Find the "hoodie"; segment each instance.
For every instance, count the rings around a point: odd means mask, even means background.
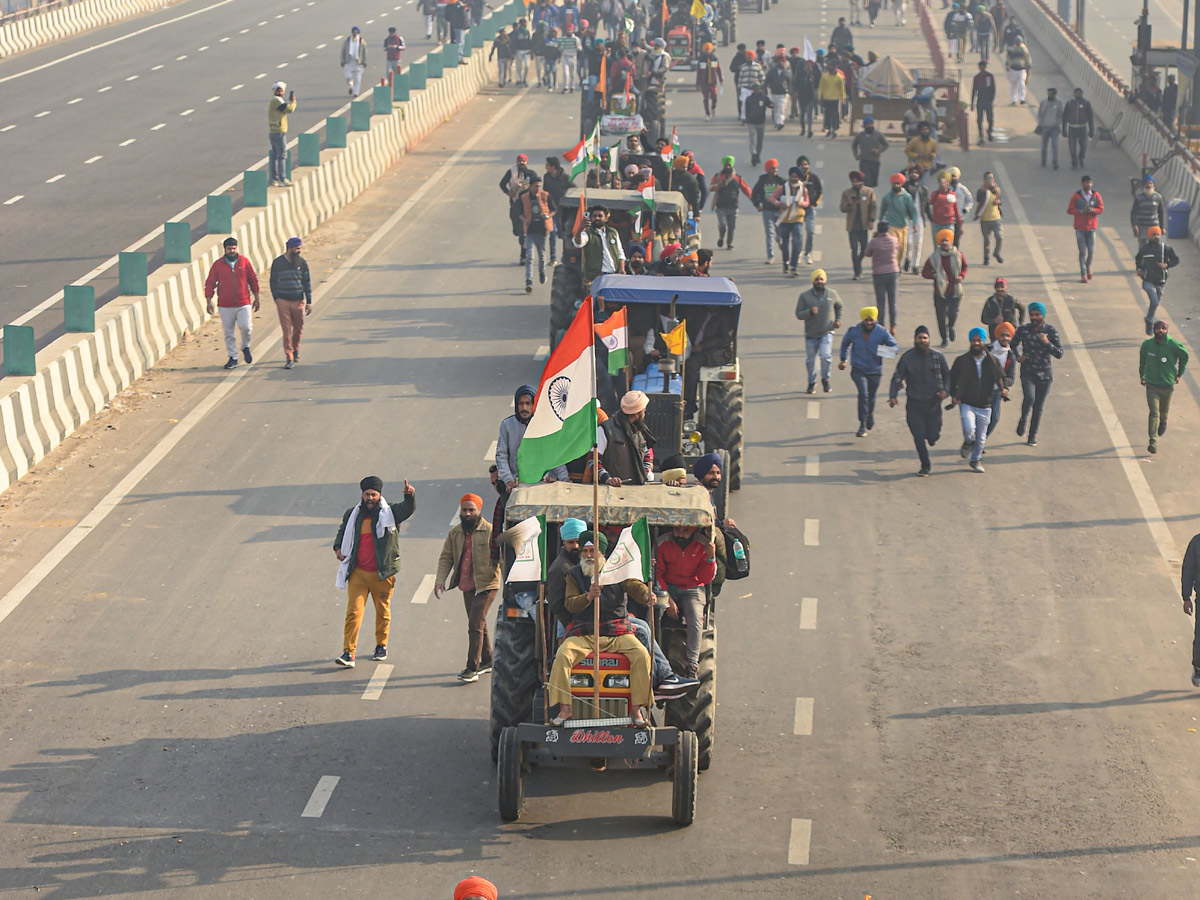
[[[504,419],[500,425],[496,448],[495,462],[499,480],[506,484],[511,481],[518,481],[517,453],[528,424],[520,421],[516,415],[516,404],[523,395],[536,400],[537,391],[534,386],[526,384],[519,387],[514,393],[514,414]],[[550,470],[557,480],[566,482],[570,479],[565,465],[560,465]]]

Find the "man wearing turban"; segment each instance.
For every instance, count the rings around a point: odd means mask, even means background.
[[[929,329],[923,324],[914,331],[914,347],[899,358],[893,373],[889,393],[889,407],[897,406],[900,387],[905,386],[907,395],[906,418],[921,464],[918,475],[924,477],[930,475],[931,465],[928,447],[934,445],[940,437],[942,424],[942,402],[949,393],[949,365],[943,355],[930,347]]]
[[[1028,425],[1027,445],[1036,446],[1044,405],[1053,380],[1052,360],[1062,358],[1064,352],[1059,335],[1054,326],[1045,321],[1045,306],[1040,302],[1032,302],[1028,306],[1029,321],[1018,328],[1010,344],[1020,366],[1020,378],[1022,386],[1022,408],[1016,431],[1018,436],[1024,436]]]
[[[1001,366],[1004,374],[1004,387],[1011,389],[1015,383],[1016,367],[1015,353],[1011,352],[1010,345],[1016,329],[1012,323],[1005,321],[994,327],[994,338],[988,350]],[[986,433],[989,438],[998,424],[1003,398],[998,387],[993,394],[991,416]]]
[[[848,329],[841,342],[839,370],[845,370],[849,356],[851,367],[851,375],[858,392],[858,430],[855,436],[864,437],[874,426],[874,412],[876,396],[882,375],[883,367],[879,352],[880,346],[897,347],[894,337],[884,328],[877,326],[878,311],[876,307],[864,307],[859,311],[860,323]]]
[[[959,249],[953,245],[954,231],[950,228],[943,228],[935,234],[935,249],[925,263],[922,273],[923,277],[934,282],[934,305],[941,342],[939,347],[944,348],[952,341],[956,340],[955,326],[963,294],[962,284],[969,269],[965,257]]]
[[[969,350],[954,360],[950,375],[950,393],[954,404],[959,406],[964,439],[961,449],[962,458],[968,458],[971,470],[979,474],[984,471],[981,459],[986,441],[986,429],[990,420],[994,391],[999,390],[1002,397],[1008,397],[1008,390],[1004,383],[1004,372],[995,358],[986,350],[987,331],[977,325],[969,331]]]
[[[368,595],[374,601],[377,643],[373,656],[376,661],[386,660],[390,620],[390,602],[399,566],[398,526],[413,514],[415,507],[415,490],[405,479],[402,502],[397,506],[391,507],[382,495],[383,481],[377,476],[367,476],[360,481],[361,500],[345,512],[332,546],[339,563],[335,586],[347,589],[348,601],[344,629],[343,653],[334,661],[342,667],[353,668],[356,663],[356,647]]]
[[[472,876],[459,882],[454,890],[454,900],[498,900],[498,889],[493,883],[479,876]]]
[[[440,598],[448,586],[462,590],[468,626],[468,648],[466,665],[457,677],[464,683],[473,683],[492,670],[492,650],[487,625],[487,615],[501,582],[499,562],[493,560],[490,552],[491,524],[481,517],[483,502],[479,494],[467,493],[460,498],[459,523],[452,527],[444,542],[439,559],[434,590],[435,597]]]
[[[811,275],[812,288],[799,296],[795,312],[796,318],[805,323],[806,367],[808,383],[806,393],[813,394],[818,375],[818,362],[823,390],[827,393],[832,389],[829,382],[832,353],[833,333],[840,327],[843,306],[837,291],[827,286],[827,275],[824,269],[815,269]]]

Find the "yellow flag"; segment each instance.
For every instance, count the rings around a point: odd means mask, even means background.
[[[698,19],[703,18],[706,13],[706,9],[702,0],[693,0],[693,1],[690,11],[690,15],[694,18]]]
[[[686,339],[686,320],[681,320],[677,326],[669,332],[660,334],[668,348],[668,352],[674,355],[682,355],[685,351]]]

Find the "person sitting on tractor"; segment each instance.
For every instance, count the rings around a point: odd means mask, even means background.
[[[627,272],[632,275],[640,275],[649,274],[647,267],[645,256],[645,249],[642,244],[634,242],[629,245],[627,252],[628,256],[627,261]]]
[[[683,254],[682,247],[676,240],[665,245],[659,253],[657,265],[651,274],[658,276],[679,276],[683,274],[682,267],[682,258]]]
[[[723,474],[720,456],[715,452],[710,452],[700,457],[694,462],[692,471],[698,482],[708,490],[711,496],[719,486],[723,478]],[[727,515],[725,519],[718,522],[718,526],[725,525],[732,527],[737,527],[733,518]]]
[[[569,517],[559,525],[560,551],[548,567],[545,583],[545,592],[547,607],[553,619],[558,625],[558,637],[562,637],[573,618],[565,607],[566,587],[566,573],[581,561],[579,537],[586,531],[586,524],[581,520]]]
[[[631,390],[622,397],[619,411],[600,426],[599,467],[599,483],[617,487],[626,484],[647,484],[653,479],[653,458],[652,447],[655,440],[646,427],[644,420],[649,401],[648,395],[639,390]]]
[[[701,640],[704,623],[705,586],[711,584],[716,574],[716,547],[708,535],[699,535],[697,526],[677,525],[672,527],[671,534],[662,536],[656,546],[656,577],[658,587],[668,593],[667,617],[683,621],[686,627],[685,677],[696,678]]]
[[[580,234],[572,239],[573,246],[583,250],[581,257],[581,271],[585,294],[589,292],[591,283],[598,275],[616,273],[625,274],[625,253],[619,234],[616,229],[608,225],[609,210],[602,205],[597,204],[590,207],[588,224]]]
[[[655,247],[662,248],[672,244],[678,244],[682,246],[683,230],[678,216],[673,214],[660,212],[655,217],[654,241]]]
[[[635,635],[628,614],[627,595],[645,606],[653,605],[653,593],[647,584],[637,579],[628,579],[618,584],[601,586],[593,580],[607,553],[608,541],[604,535],[586,531],[579,535],[581,561],[567,571],[565,582],[565,607],[572,617],[564,639],[556,653],[550,675],[549,701],[558,706],[558,714],[550,724],[559,726],[572,717],[570,675],[572,667],[596,650],[624,654],[630,662],[631,717],[635,726],[646,726],[646,710],[653,702],[651,687],[651,656]],[[594,620],[593,603],[600,603],[600,634],[593,640]]]

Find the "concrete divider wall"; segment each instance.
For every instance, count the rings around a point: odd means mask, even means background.
[[[69,5],[12,21],[0,26],[0,57],[8,56],[130,17],[170,5],[177,0],[79,0]]]
[[[193,261],[186,265],[165,265],[150,273],[146,296],[118,298],[97,310],[95,333],[64,335],[37,354],[37,374],[26,378],[4,378],[4,394],[0,399],[0,491],[5,490],[180,342],[184,334],[208,321],[202,288],[210,266],[221,256],[224,234],[207,235],[192,246]],[[372,116],[370,131],[349,132],[346,149],[323,149],[320,167],[293,169],[294,186],[286,190],[272,190],[267,207],[244,208],[233,217],[233,234],[259,273],[264,294],[269,266],[290,235],[306,235],[361,193],[411,147],[469,101],[489,80],[486,62],[490,39],[472,54],[469,64],[447,69],[443,78],[429,80],[427,89],[412,92],[410,102],[394,105],[392,114]],[[478,33],[485,33],[510,19],[507,8],[520,0],[512,0],[478,26]]]

